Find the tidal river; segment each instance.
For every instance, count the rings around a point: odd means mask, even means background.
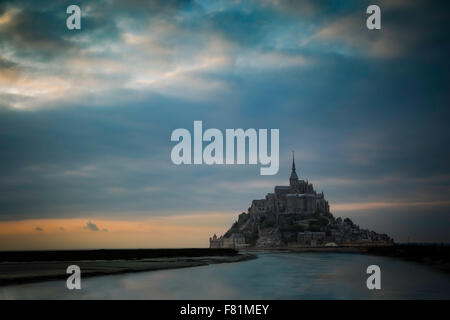
[[[258,253],[258,259],[243,262],[218,264],[198,267],[94,277],[81,279],[82,290],[68,290],[64,280],[0,287],[0,299],[450,299],[450,275],[419,264],[389,258],[356,254],[330,253],[268,253]],[[381,290],[368,290],[366,286],[366,267],[375,264],[381,268]]]

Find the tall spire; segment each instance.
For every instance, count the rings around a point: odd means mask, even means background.
[[[295,164],[294,151],[292,151],[293,156],[292,161],[292,171],[295,172],[296,171],[295,166]]]
[[[294,154],[294,150],[293,152],[292,165],[292,169],[290,179],[291,183],[291,185],[293,181],[297,181],[298,179],[298,177],[296,173],[295,163]]]

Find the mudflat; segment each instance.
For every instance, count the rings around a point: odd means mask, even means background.
[[[237,262],[255,258],[255,255],[239,253],[232,249],[113,249],[111,250],[84,250],[62,251],[44,251],[0,252],[0,285],[8,285],[51,280],[64,279],[69,276],[66,272],[68,266],[73,265],[80,266],[83,277],[157,270],[190,267],[221,263]]]

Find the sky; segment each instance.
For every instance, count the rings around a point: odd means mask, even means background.
[[[323,191],[335,216],[349,217],[362,227],[389,234],[398,242],[450,242],[449,64],[448,1],[376,1],[381,9],[381,30],[367,30],[366,9],[371,1],[256,0],[252,1],[141,1],[137,0],[33,1],[0,1],[0,250],[91,248],[206,247],[212,233],[223,234],[242,211],[246,212],[253,199],[261,199],[277,185],[287,185],[290,172],[291,151],[295,149],[297,172],[301,179],[308,179],[319,192]],[[260,176],[259,165],[174,165],[170,159],[172,131],[178,128],[193,130],[194,120],[202,120],[204,128],[280,129],[280,170],[276,176]],[[81,30],[67,30],[65,9],[72,4],[79,5],[82,13]]]

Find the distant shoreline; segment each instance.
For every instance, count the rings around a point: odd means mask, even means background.
[[[431,245],[409,244],[403,244],[401,245],[396,245],[389,247],[371,247],[367,252],[367,254],[379,256],[383,256],[400,259],[412,262],[423,264],[447,273],[450,273],[450,246],[446,245]]]
[[[191,257],[212,256],[233,256],[239,254],[238,251],[230,248],[220,248],[216,249],[202,248],[166,248],[162,249],[105,249],[83,250],[48,250],[26,251],[0,251],[0,262],[20,262],[43,261],[63,261],[86,260],[130,260],[156,258]]]
[[[446,245],[430,244],[393,244],[395,245],[383,246],[349,246],[327,247],[294,247],[272,248],[249,248],[248,251],[267,251],[289,252],[298,253],[351,253],[372,255],[389,257],[417,263],[431,267],[450,274],[450,246]]]
[[[65,279],[69,276],[66,272],[68,265],[78,265],[81,269],[82,278],[88,277],[150,271],[203,266],[213,264],[238,262],[256,258],[256,256],[246,253],[240,253],[233,249],[118,249],[110,250],[85,250],[63,251],[44,251],[0,252],[0,286],[4,286]]]

